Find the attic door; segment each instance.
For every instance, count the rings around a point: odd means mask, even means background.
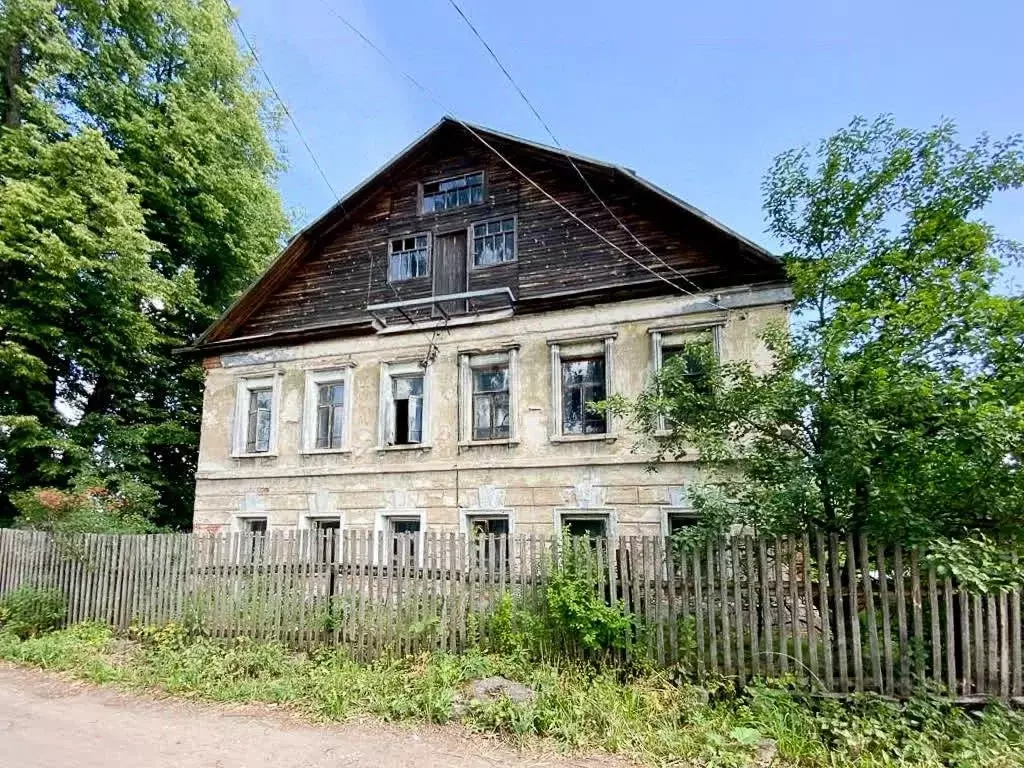
[[[435,236],[435,261],[433,271],[433,296],[440,296],[467,292],[467,232],[463,230]],[[441,306],[444,312],[450,314],[458,314],[466,312],[466,300],[444,302]],[[434,314],[440,314],[436,309]]]

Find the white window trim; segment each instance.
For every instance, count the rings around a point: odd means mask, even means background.
[[[398,283],[407,282],[413,280],[430,278],[432,274],[433,250],[433,234],[427,230],[413,233],[400,235],[388,235],[387,244],[387,258],[386,263],[387,283]],[[391,273],[391,257],[394,253],[392,249],[393,242],[397,240],[402,240],[420,237],[426,237],[426,270],[425,274],[407,278],[394,279]]]
[[[651,348],[650,355],[650,369],[653,376],[661,372],[663,365],[663,350],[665,346],[677,346],[685,343],[687,338],[692,338],[710,332],[715,358],[721,361],[723,322],[712,323],[653,328],[649,330]],[[660,436],[667,436],[671,431],[667,425],[665,414],[659,414],[655,435]]]
[[[699,522],[699,516],[696,510],[688,506],[662,506],[659,508],[661,519],[661,535],[663,539],[671,536],[671,528],[669,524],[669,520],[670,516],[678,516],[685,517]]]
[[[474,221],[467,227],[467,234],[468,266],[469,270],[483,270],[507,264],[513,264],[517,262],[519,253],[518,246],[519,225],[517,213],[503,216],[497,216]],[[490,223],[503,221],[510,218],[513,220],[513,259],[490,264],[480,265],[475,264],[475,244],[474,227]]]
[[[422,567],[424,560],[424,551],[426,536],[426,510],[421,508],[413,508],[409,509],[398,509],[378,510],[375,515],[374,524],[374,545],[373,560],[374,564],[379,564],[380,547],[376,546],[377,541],[383,541],[384,557],[389,561],[391,555],[389,532],[391,520],[395,518],[402,519],[418,519],[420,528],[417,538],[417,564]]]
[[[301,450],[302,454],[315,454],[346,453],[351,451],[351,430],[353,407],[352,365],[343,367],[306,372],[303,409]],[[317,429],[318,389],[321,384],[341,383],[344,385],[342,446],[337,448],[316,448]]]
[[[614,539],[618,538],[618,521],[616,508],[610,507],[591,507],[587,508],[575,507],[556,507],[553,511],[553,523],[556,533],[560,533],[563,527],[563,518],[568,517],[580,519],[603,519],[607,520],[608,539]]]
[[[281,385],[282,375],[279,370],[264,373],[247,375],[236,379],[234,419],[232,430],[232,457],[237,458],[264,457],[276,457],[278,452],[278,426],[281,404]],[[264,452],[249,452],[245,450],[247,440],[248,408],[249,392],[254,389],[267,387],[271,387],[271,426],[268,450]]]
[[[508,538],[511,540],[515,534],[515,518],[513,508],[507,508],[487,509],[481,508],[459,508],[459,529],[460,535],[466,536],[467,543],[470,536],[470,523],[473,518],[488,518],[507,517],[509,526]]]
[[[590,356],[581,352],[574,353],[573,348],[588,348],[595,344],[603,344],[603,351],[605,359],[605,396],[609,399],[614,393],[614,333],[596,338],[581,338],[562,341],[549,340],[551,385],[550,390],[551,421],[549,438],[551,442],[579,442],[609,440],[615,440],[615,421],[608,410],[605,415],[605,433],[573,435],[562,433],[562,379],[561,366],[563,360],[570,360],[578,356]]]
[[[245,523],[247,520],[257,520],[261,519],[266,521],[266,535],[269,536],[271,532],[271,525],[269,515],[265,513],[242,513],[238,514],[232,514],[229,529],[230,533],[237,535],[246,534],[249,532]]]
[[[305,513],[299,516],[299,530],[314,530],[314,521],[325,520],[337,520],[339,523],[339,534],[345,530],[347,526],[346,515],[342,512],[334,513]]]
[[[432,424],[431,414],[432,402],[433,366],[428,365],[424,367],[421,361],[408,361],[406,362],[383,362],[380,366],[380,378],[378,412],[378,450],[422,450],[431,448],[432,438],[431,430]],[[423,409],[422,442],[405,445],[391,445],[394,433],[393,414],[393,378],[418,374],[423,375]]]
[[[518,423],[519,405],[518,399],[519,359],[519,347],[511,347],[493,352],[465,352],[459,354],[459,447],[515,444],[519,442],[519,427]],[[507,438],[498,438],[478,440],[473,438],[473,369],[499,364],[507,361],[509,389],[509,434]]]

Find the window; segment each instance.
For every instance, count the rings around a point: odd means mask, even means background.
[[[388,536],[392,543],[392,548],[393,565],[406,565],[416,563],[421,554],[420,543],[420,535],[411,534],[422,534],[422,522],[419,516],[413,517],[391,516],[389,520]]]
[[[389,281],[395,282],[427,276],[429,268],[429,236],[424,234],[395,239],[391,239],[390,244]]]
[[[315,557],[318,562],[334,562],[336,552],[340,546],[341,521],[339,517],[325,518],[310,518],[310,527],[314,534]]]
[[[567,530],[570,536],[574,536],[591,538],[610,537],[615,534],[614,512],[609,509],[603,510],[560,509],[555,511],[554,523],[558,531]]]
[[[241,516],[234,519],[234,528],[242,535],[237,538],[232,547],[238,563],[250,563],[258,561],[262,556],[265,546],[264,538],[267,534],[268,524],[268,518],[260,516]]]
[[[493,559],[499,568],[506,568],[509,562],[509,552],[510,520],[508,514],[473,514],[467,516],[469,542],[471,559],[487,566],[492,562],[491,537],[493,537],[494,546]]]
[[[514,261],[516,257],[515,219],[511,217],[503,219],[490,221],[472,225],[473,239],[473,264],[477,267],[489,266],[501,263]]]
[[[672,536],[686,529],[697,525],[699,521],[696,513],[692,510],[666,510],[666,532],[668,536]]]
[[[236,397],[236,431],[234,443],[234,455],[243,456],[273,455],[276,451],[276,413],[278,405],[278,376],[268,376],[238,379]]]
[[[393,378],[393,419],[394,427],[392,444],[399,445],[420,444],[423,440],[423,376],[401,376]]]
[[[673,380],[688,382],[697,392],[706,393],[710,392],[709,363],[717,358],[720,345],[720,326],[673,330],[652,330],[652,361],[654,370],[659,373],[667,367],[672,373]],[[667,431],[671,426],[671,421],[663,415],[660,418],[660,431]]]
[[[422,213],[434,213],[475,204],[483,202],[483,172],[479,172],[461,176],[422,184]]]
[[[306,387],[303,417],[303,451],[308,453],[319,452],[334,452],[347,450],[349,446],[350,419],[351,367],[322,371],[309,371],[306,375]]]
[[[460,356],[460,390],[462,397],[460,404],[460,444],[496,441],[510,442],[515,440],[515,389],[517,378],[518,349],[513,347],[501,352],[473,354],[465,353]]]
[[[613,334],[600,339],[571,339],[557,342],[550,340],[552,385],[551,399],[552,411],[552,430],[551,439],[555,441],[606,438],[612,436],[610,414],[594,412],[593,405],[606,399],[611,393],[611,369]]]
[[[418,362],[382,365],[381,398],[381,447],[414,447],[428,444],[429,428],[427,406],[429,398],[429,380],[426,369]]]
[[[562,433],[566,435],[581,434],[601,434],[606,431],[605,416],[594,412],[591,406],[606,399],[605,382],[605,360],[603,356],[561,361],[562,385]]]
[[[245,533],[265,535],[267,531],[268,521],[266,517],[248,517],[239,519],[240,530]]]

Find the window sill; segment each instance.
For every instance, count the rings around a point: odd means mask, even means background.
[[[351,448],[326,448],[324,449],[305,449],[299,452],[301,456],[308,456],[338,454],[346,454],[351,453]]]
[[[601,441],[611,443],[617,439],[617,435],[606,433],[600,434],[572,435],[554,435],[549,438],[550,442],[555,443],[592,442],[596,442]]]
[[[273,452],[243,453],[233,453],[230,458],[237,459],[271,458],[277,458],[278,456],[277,451]]]
[[[391,445],[380,447],[376,450],[379,452],[404,451],[430,450],[432,446],[428,444],[409,444],[407,445]]]
[[[520,441],[514,438],[512,439],[499,439],[481,440],[461,441],[457,444],[461,448],[483,447],[490,446],[514,446],[518,445]]]

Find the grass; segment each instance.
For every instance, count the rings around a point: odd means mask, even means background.
[[[571,664],[537,664],[520,655],[436,654],[364,664],[353,661],[340,649],[296,654],[278,644],[241,639],[228,642],[190,637],[178,627],[139,630],[120,638],[105,626],[85,624],[25,640],[0,631],[0,659],[69,673],[80,679],[215,701],[256,702],[283,704],[314,720],[341,720],[370,714],[389,721],[446,722],[456,718],[470,728],[523,744],[540,740],[569,749],[603,749],[649,765],[689,764],[723,766],[751,766],[758,743],[770,738],[780,750],[774,766],[919,766],[951,768],[999,768],[1024,765],[1024,716],[995,704],[976,714],[958,710],[936,697],[922,696],[900,705],[867,695],[843,701],[813,698],[781,683],[750,686],[739,692],[726,680],[706,691],[675,680],[671,672],[602,670]],[[457,718],[451,713],[468,680],[499,674],[529,684],[539,693],[535,702],[516,704],[506,700],[461,707]]]

